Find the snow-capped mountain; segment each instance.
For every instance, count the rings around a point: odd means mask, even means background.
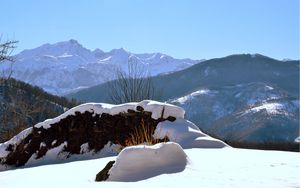
[[[104,52],[99,49],[92,51],[85,48],[75,40],[71,39],[72,40],[51,44],[45,44],[39,47],[29,50],[25,50],[14,56],[15,62],[12,66],[13,73],[12,77],[40,87],[53,94],[61,95],[72,91],[102,83],[115,78],[115,70],[120,68],[126,72],[129,63],[135,63],[144,68],[151,75],[156,75],[181,70],[201,61],[199,61],[188,59],[175,59],[165,54],[157,53],[134,54],[122,48],[118,49],[114,49],[109,52]],[[11,62],[4,62],[0,64],[0,72],[9,72],[11,66]]]

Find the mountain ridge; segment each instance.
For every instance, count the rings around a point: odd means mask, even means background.
[[[273,81],[281,83],[278,87],[282,87],[289,90],[294,96],[298,96],[299,90],[299,78],[299,72],[296,70],[299,69],[299,61],[294,60],[292,61],[282,61],[261,55],[252,56],[251,54],[235,54],[237,55],[232,55],[221,58],[216,58],[204,61],[185,69],[168,74],[155,76],[152,79],[157,90],[160,90],[164,93],[160,100],[168,100],[186,95],[207,86],[212,87],[222,87],[228,85],[244,84],[254,82],[268,82],[272,83]],[[107,89],[108,83],[104,83],[91,87],[89,92],[89,88],[67,95],[67,96],[76,98],[79,100],[84,101],[105,102],[107,99],[106,93],[99,93],[99,91]],[[286,82],[284,81],[290,78],[296,82]],[[281,71],[285,73],[281,75],[277,75]],[[190,83],[188,84],[177,84],[179,83]],[[95,96],[91,93],[98,93]],[[289,72],[293,73],[289,76]],[[281,82],[281,78],[285,79]],[[266,69],[266,74],[263,70]],[[226,76],[225,79],[221,77]],[[88,93],[92,95],[87,95]]]
[[[182,59],[176,59],[163,53],[151,53],[135,54],[128,51],[123,48],[115,49],[108,52],[105,52],[99,49],[91,50],[87,49],[77,41],[73,39],[52,44],[48,43],[29,50],[24,50],[14,56],[15,62],[12,67],[13,72],[12,77],[42,88],[48,92],[58,95],[69,93],[80,88],[88,87],[102,83],[115,78],[116,70],[119,68],[126,72],[129,64],[135,63],[148,69],[150,75],[156,75],[164,73],[172,72],[183,69],[200,62],[200,60]],[[10,72],[11,66],[10,62],[7,61],[0,64],[0,72]]]

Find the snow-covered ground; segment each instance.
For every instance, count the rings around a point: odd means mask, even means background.
[[[43,158],[37,159],[34,153],[23,168],[7,168],[4,162],[0,169],[0,185],[5,188],[36,187],[50,188],[57,187],[82,187],[86,188],[95,187],[182,187],[186,186],[209,187],[273,187],[300,187],[300,153],[276,151],[262,151],[231,148],[221,141],[202,133],[196,125],[184,118],[185,111],[180,107],[154,101],[146,100],[139,103],[130,103],[119,105],[113,105],[101,103],[89,103],[80,105],[51,120],[47,120],[36,125],[35,128],[50,129],[53,124],[74,113],[90,111],[97,114],[108,113],[113,115],[129,110],[137,110],[138,105],[148,112],[152,112],[152,118],[156,119],[162,116],[166,118],[172,116],[176,118],[174,122],[168,121],[159,122],[153,136],[158,139],[167,136],[171,142],[157,144],[152,146],[139,145],[124,148],[117,156],[109,157],[101,153],[110,153],[111,145],[109,144],[96,155],[89,151],[87,142],[81,146],[81,157],[74,155],[69,158],[82,161],[61,160],[60,157],[67,142],[63,143],[59,146],[48,150]],[[34,129],[30,128],[17,135],[9,141],[0,145],[0,159],[5,161],[5,157],[10,153],[7,149],[9,145],[16,145]],[[95,182],[96,175],[104,168],[109,161],[116,161],[108,172],[109,176],[106,182]],[[41,142],[39,146],[43,147],[45,143]],[[98,159],[90,159],[98,156]]]
[[[189,162],[183,171],[176,173],[162,174],[135,182],[95,182],[94,180],[97,173],[104,168],[108,161],[115,160],[117,157],[112,157],[83,161],[72,162],[68,163],[42,166],[31,168],[27,168],[0,172],[0,177],[1,187],[8,188],[31,187],[42,187],[46,188],[61,187],[83,187],[87,188],[98,187],[144,187],[142,188],[151,187],[183,187],[187,186],[206,187],[231,187],[248,187],[255,188],[259,187],[272,188],[276,187],[280,188],[287,187],[300,187],[300,154],[298,153],[275,151],[267,151],[236,149],[228,147],[221,149],[185,149],[184,152],[188,155]],[[135,163],[134,159],[127,158],[129,163]]]

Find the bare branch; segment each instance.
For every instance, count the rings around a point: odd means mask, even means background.
[[[18,42],[19,41],[12,40],[8,40],[2,43],[1,40],[2,37],[0,37],[0,62],[6,60],[10,61],[14,61],[14,60],[11,55],[13,51],[16,47],[16,45]]]
[[[1,42],[2,37],[0,35],[0,64],[3,61],[9,61],[11,62],[10,67],[7,71],[6,69],[2,74],[2,77],[5,77],[10,78],[13,72],[12,69],[12,63],[14,60],[12,56],[11,55],[13,51],[16,47],[16,45],[18,42],[19,41],[11,40],[7,40],[3,42]]]
[[[155,91],[152,80],[145,66],[141,65],[136,62],[128,62],[127,66],[127,70],[125,71],[120,68],[116,70],[116,80],[108,82],[108,86],[109,98],[110,102],[117,104],[122,103],[131,102],[135,102],[147,99],[155,99]]]

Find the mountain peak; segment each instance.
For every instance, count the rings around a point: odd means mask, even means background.
[[[71,47],[79,47],[84,48],[77,40],[71,39],[67,41],[64,41],[52,44],[51,46],[56,47],[68,47],[66,48]]]
[[[77,40],[73,39],[70,39],[69,41],[70,43],[79,44]]]
[[[96,58],[101,58],[104,54],[105,56],[105,52],[97,48],[91,52],[95,55]]]
[[[110,51],[110,53],[119,54],[129,54],[131,53],[126,50],[127,49],[121,48],[117,48],[119,49],[114,49]]]

